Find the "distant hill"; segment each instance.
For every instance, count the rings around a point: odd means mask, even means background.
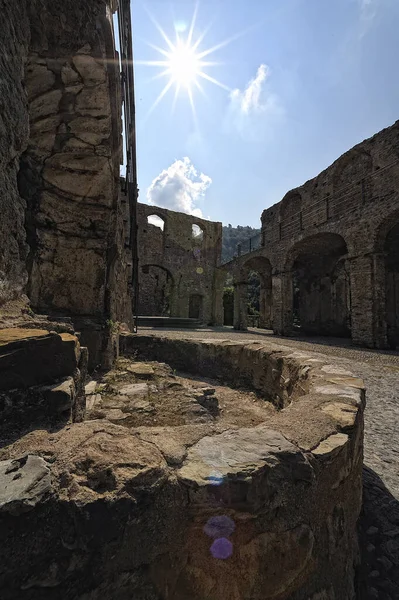
[[[247,226],[232,227],[230,224],[223,227],[222,250],[222,261],[225,262],[232,259],[237,252],[237,245],[244,242],[250,238],[258,234],[262,230]]]

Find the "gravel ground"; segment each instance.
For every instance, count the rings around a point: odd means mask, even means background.
[[[334,357],[334,362],[344,365],[364,380],[367,389],[366,393],[367,405],[365,414],[364,475],[364,499],[362,513],[359,522],[359,536],[362,558],[362,562],[358,576],[358,600],[376,599],[387,600],[399,600],[399,352],[394,352],[370,350],[353,347],[349,340],[330,338],[289,338],[274,336],[272,332],[255,329],[250,329],[246,332],[238,332],[227,327],[222,328],[204,328],[196,330],[178,329],[140,329],[139,333],[176,338],[223,339],[232,339],[236,341],[263,341]]]

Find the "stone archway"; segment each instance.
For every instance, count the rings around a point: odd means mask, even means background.
[[[224,273],[222,293],[223,309],[223,325],[228,326],[233,326],[234,322],[234,283],[233,274],[229,272]]]
[[[339,234],[325,233],[305,238],[291,249],[286,267],[288,278],[284,297],[286,308],[285,315],[287,328],[290,332],[295,331],[310,335],[324,335],[340,337],[351,337],[351,301],[349,267],[347,259],[348,250],[344,239]]]
[[[235,320],[234,327],[237,329],[245,329],[250,324],[257,324],[258,327],[268,329],[272,327],[272,268],[269,259],[263,256],[254,256],[245,261],[240,270],[240,277],[238,282],[235,287],[237,299],[235,303]],[[255,323],[249,322],[251,319],[251,310],[258,318]]]
[[[151,264],[141,266],[139,277],[139,314],[142,316],[173,316],[174,296],[174,280],[172,275],[169,270],[160,265]]]
[[[391,228],[386,237],[384,245],[385,265],[385,309],[386,315],[387,337],[388,344],[390,348],[395,349],[399,348],[399,222]]]

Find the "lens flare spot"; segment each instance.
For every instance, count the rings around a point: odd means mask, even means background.
[[[196,274],[202,275],[204,271],[202,267],[197,267],[196,272],[198,273]]]
[[[233,544],[226,538],[222,537],[215,540],[211,546],[210,551],[213,557],[217,559],[224,559],[222,560],[228,559],[232,555],[233,551]]]
[[[176,32],[183,33],[187,28],[187,24],[183,21],[178,21],[174,24]]]
[[[221,485],[223,481],[223,475],[219,472],[213,471],[209,474],[208,478],[208,482],[212,485]]]
[[[217,515],[219,516],[214,516],[209,519],[204,527],[204,531],[207,536],[214,538],[227,538],[234,532],[235,528],[235,523],[231,518],[226,515]]]

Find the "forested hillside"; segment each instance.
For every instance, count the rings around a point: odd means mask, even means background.
[[[246,241],[260,232],[260,230],[249,226],[243,226],[233,227],[230,224],[223,227],[222,254],[222,263],[232,259],[237,251],[237,245]]]

